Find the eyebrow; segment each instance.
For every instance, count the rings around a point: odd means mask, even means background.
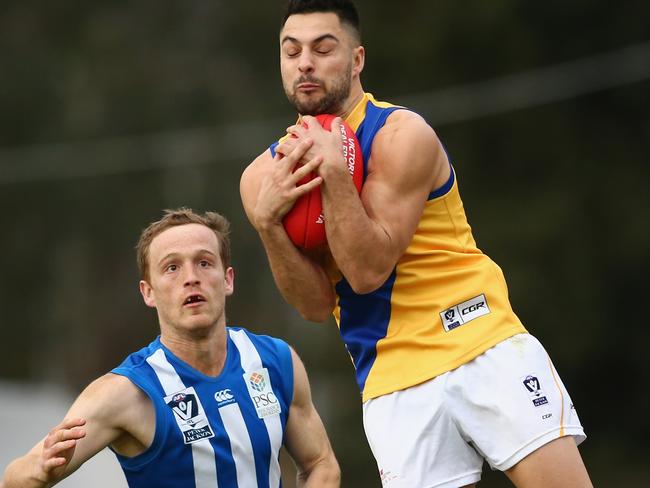
[[[158,265],[160,265],[165,262],[169,260],[177,257],[181,255],[181,253],[175,252],[171,252],[164,256],[158,261]],[[194,256],[199,256],[208,254],[214,258],[218,256],[211,251],[207,249],[201,249],[194,253]]]
[[[325,34],[323,35],[318,37],[310,42],[310,44],[315,44],[327,39],[330,39],[336,41],[336,42],[340,42],[338,38],[335,36],[331,34]],[[281,45],[284,45],[286,41],[287,42],[297,43],[300,44],[300,41],[296,38],[290,36],[286,36],[281,40]]]

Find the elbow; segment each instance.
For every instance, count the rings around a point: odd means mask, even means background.
[[[325,480],[328,486],[339,487],[341,482],[341,471],[339,466],[335,459],[330,464],[327,474],[327,479]]]
[[[339,488],[341,481],[341,471],[338,463],[332,452],[328,457],[319,461],[307,471],[298,471],[298,486],[317,486],[323,488]]]
[[[365,271],[349,275],[351,276],[345,276],[355,294],[361,295],[368,294],[377,290],[384,284],[390,275],[390,272],[374,272],[370,270],[365,270]]]
[[[330,314],[324,315],[322,314],[304,313],[301,312],[300,314],[303,319],[310,322],[319,323],[323,323],[327,321],[330,316]]]
[[[334,307],[333,303],[331,306],[314,307],[298,309],[299,313],[303,319],[312,322],[319,323],[323,323],[327,321],[331,316]]]
[[[315,292],[308,297],[310,298],[304,297],[300,300],[296,300],[292,301],[287,299],[287,302],[293,305],[303,319],[311,322],[322,323],[326,322],[331,316],[335,306],[335,301],[336,299],[333,290],[328,290],[328,293],[321,295]]]

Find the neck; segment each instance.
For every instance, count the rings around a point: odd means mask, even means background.
[[[360,83],[358,82],[353,84],[350,93],[350,94],[343,104],[340,111],[336,115],[344,119],[348,117],[356,106],[362,99],[364,95],[363,89]]]
[[[161,330],[161,342],[166,347],[177,357],[195,369],[208,376],[218,376],[221,372],[225,363],[227,352],[227,344],[225,324],[220,324],[207,330],[196,331],[177,331]]]

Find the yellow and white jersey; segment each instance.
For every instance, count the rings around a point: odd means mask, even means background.
[[[412,241],[384,284],[374,292],[362,295],[356,294],[345,279],[334,270],[331,274],[337,295],[337,303],[334,313],[343,339],[354,363],[357,379],[364,401],[421,383],[466,363],[501,341],[526,330],[510,307],[506,283],[500,267],[478,249],[464,211],[454,170],[446,184],[430,194]],[[370,160],[373,139],[390,114],[399,107],[375,100],[371,94],[367,94],[346,120],[355,131],[362,147],[364,164]]]

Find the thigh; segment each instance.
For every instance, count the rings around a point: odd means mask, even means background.
[[[592,484],[573,437],[563,437],[546,444],[530,454],[505,473],[517,488],[590,488]]]
[[[459,432],[452,417],[446,410],[443,392],[446,374],[420,385],[364,402],[364,426],[371,449],[377,462],[383,486],[387,488],[454,488],[473,484],[480,479],[483,460]]]
[[[576,442],[581,442],[585,435],[572,402],[547,353],[537,339],[529,334],[519,334],[502,342],[467,364],[450,373],[445,392],[461,430],[474,444],[493,468],[506,471],[534,451],[556,439],[566,436],[574,436]]]

